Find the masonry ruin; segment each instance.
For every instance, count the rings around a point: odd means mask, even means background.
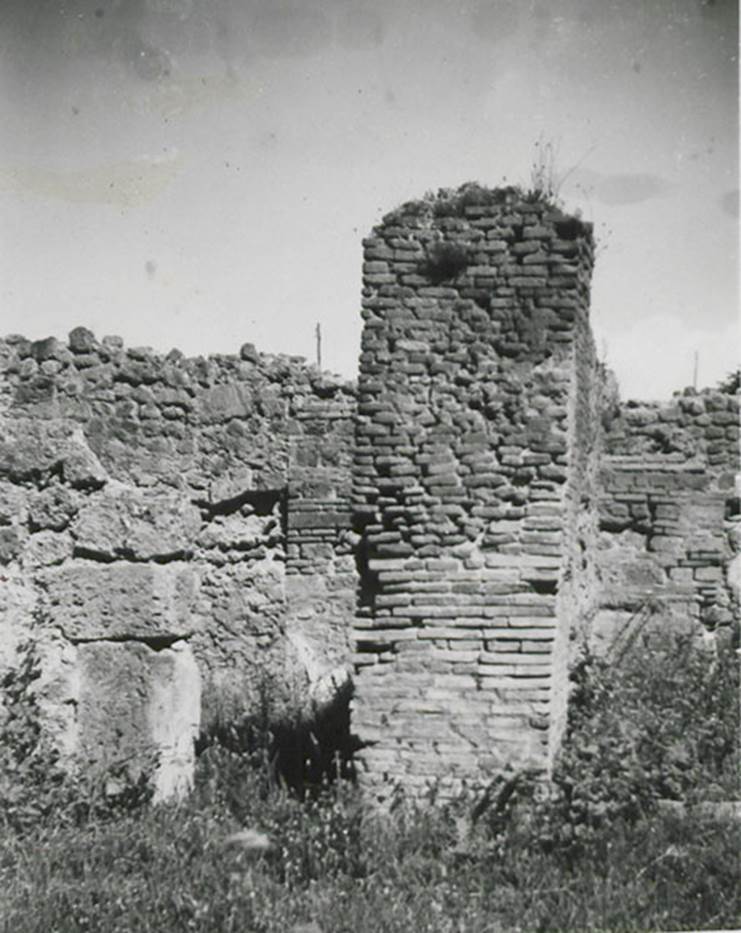
[[[640,616],[653,611],[659,627],[729,638],[738,614],[738,396],[726,391],[683,392],[667,404],[620,403],[612,379],[596,358],[589,322],[589,287],[593,258],[592,227],[532,194],[468,186],[404,205],[385,218],[364,242],[362,310],[364,323],[358,383],[347,383],[291,357],[263,355],[246,343],[237,355],[186,359],[177,350],[163,355],[76,327],[66,342],[9,337],[0,343],[0,668],[11,671],[25,645],[32,643],[42,671],[35,688],[48,733],[69,762],[143,761],[156,752],[155,787],[160,798],[183,792],[192,777],[194,741],[211,721],[256,707],[266,689],[283,702],[316,711],[352,683],[351,725],[358,742],[357,779],[380,798],[399,785],[416,793],[433,784],[445,795],[511,766],[549,770],[563,733],[568,699],[568,664],[581,639],[589,637],[605,649]]]
[[[68,756],[96,762],[143,759],[152,747],[159,755],[157,795],[168,796],[191,779],[194,737],[211,721],[257,706],[264,690],[323,702],[338,677],[346,678],[348,622],[353,613],[356,586],[350,515],[350,467],[356,389],[289,358],[260,356],[251,345],[243,345],[239,355],[186,360],[176,350],[163,357],[145,348],[124,348],[116,337],[99,342],[85,328],[76,328],[66,344],[10,337],[0,345],[3,379],[0,468],[0,559],[3,563],[1,662],[6,669],[29,636],[41,657],[42,675],[37,691],[55,740]]]

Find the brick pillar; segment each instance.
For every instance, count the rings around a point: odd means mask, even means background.
[[[366,746],[360,757],[360,780],[383,795],[387,781],[417,792],[433,780],[444,794],[456,792],[462,778],[484,781],[506,764],[547,768],[564,724],[568,635],[588,606],[596,440],[596,366],[588,319],[592,248],[591,227],[513,189],[465,188],[406,205],[385,218],[364,243],[363,319],[353,492],[356,527],[362,528],[359,608],[354,627],[356,675],[353,728]]]

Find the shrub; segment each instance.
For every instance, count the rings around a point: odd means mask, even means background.
[[[34,689],[40,676],[39,664],[31,643],[26,643],[19,649],[17,666],[7,671],[0,682],[4,702],[0,723],[0,824],[6,829],[22,832],[53,814],[67,797],[67,776],[60,764],[58,751],[44,738],[38,701]]]
[[[257,683],[256,702],[248,710],[238,699],[213,711],[208,725],[199,737],[195,747],[204,776],[207,772],[213,788],[220,783],[224,794],[233,796],[233,788],[248,773],[259,775],[260,793],[263,798],[270,788],[279,785],[290,788],[300,797],[313,794],[334,779],[353,779],[353,755],[357,740],[351,735],[349,709],[353,686],[349,680],[342,684],[331,702],[319,707],[302,696],[293,696],[290,702],[276,700],[281,691],[269,676]]]
[[[462,244],[450,241],[436,240],[429,244],[426,251],[427,257],[422,270],[434,285],[454,278],[462,272],[468,264],[469,260],[467,248]]]
[[[722,380],[718,383],[718,391],[733,395],[738,394],[741,389],[741,367],[738,367],[736,370],[731,372]]]
[[[104,765],[78,762],[63,764],[58,750],[45,734],[36,690],[40,676],[40,666],[33,642],[27,642],[19,648],[17,665],[6,672],[0,681],[3,703],[0,713],[0,828],[23,834],[40,824],[73,825],[92,819],[107,819],[143,807],[151,800],[152,792],[149,775],[157,763],[153,758],[149,767],[132,776],[127,762],[117,761]]]
[[[610,661],[585,649],[573,670],[567,735],[553,773],[553,792],[542,813],[544,842],[549,849],[561,847],[574,852],[607,845],[613,825],[633,825],[656,809],[657,800],[666,799],[691,803],[707,794],[738,795],[739,664],[731,645],[721,646],[716,654],[702,651],[686,636],[667,637],[660,650],[647,636],[634,641],[621,656]]]

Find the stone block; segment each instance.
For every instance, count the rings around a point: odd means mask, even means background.
[[[23,524],[27,521],[27,493],[26,489],[5,481],[0,481],[0,526],[18,523]]]
[[[30,535],[25,542],[23,553],[23,566],[33,570],[58,564],[73,556],[73,539],[68,531],[60,533],[46,530]]]
[[[105,472],[94,454],[89,448],[79,425],[63,419],[39,420],[24,417],[7,421],[3,427],[3,437],[0,441],[0,478],[7,478],[14,482],[46,482],[51,472],[61,472],[64,482],[79,488],[94,488],[104,484],[106,477]]]
[[[73,430],[69,439],[62,448],[62,474],[64,481],[74,488],[85,490],[97,489],[103,486],[107,480],[107,474],[98,458],[88,445],[80,426]]]
[[[674,554],[678,554],[683,553],[685,546],[685,542],[683,538],[676,536],[665,536],[653,535],[648,542],[648,547],[649,551],[660,552],[668,552]]]
[[[16,387],[13,403],[13,407],[22,409],[28,414],[43,419],[57,419],[60,413],[57,395],[57,389],[56,382],[53,376],[40,373],[21,383]]]
[[[7,478],[14,482],[23,482],[42,477],[61,461],[61,450],[63,445],[71,435],[71,427],[59,421],[43,422],[28,418],[17,418],[5,422],[3,426],[3,435],[0,441],[0,478]]]
[[[5,578],[0,589],[0,676],[16,664],[18,648],[27,637],[32,625],[37,602],[37,594],[29,582],[19,572],[4,571]],[[4,698],[0,693],[0,709]]]
[[[86,554],[111,559],[122,556],[139,560],[162,559],[191,551],[202,524],[200,512],[185,496],[175,493],[162,493],[143,491],[116,483],[104,491],[87,499],[71,528],[77,547]]]
[[[694,579],[704,583],[721,583],[723,579],[723,571],[721,567],[717,566],[707,566],[703,567],[699,567],[694,570]]]
[[[289,510],[288,523],[290,529],[298,529],[305,530],[319,528],[327,529],[344,528],[350,528],[350,511],[336,511],[306,512]]]
[[[223,422],[233,418],[246,418],[253,414],[255,406],[255,401],[252,391],[246,386],[242,384],[225,383],[211,387],[198,395],[197,400],[197,406],[200,417],[203,421]]]
[[[156,800],[182,796],[192,784],[194,760],[194,743],[200,724],[200,675],[190,647],[185,641],[156,652],[142,643],[102,641],[80,645],[78,649],[79,683],[77,705],[78,758],[82,763],[108,767],[122,763],[132,778],[146,771],[152,776]]]
[[[197,626],[194,612],[198,586],[196,575],[187,563],[177,562],[164,565],[122,562],[104,563],[79,560],[48,570],[39,576],[39,581],[48,598],[48,623],[62,631],[67,638],[73,641],[141,639],[162,643],[189,635]]]
[[[18,558],[21,552],[23,545],[23,541],[27,534],[26,530],[15,526],[8,527],[0,527],[0,565],[5,565]]]
[[[88,353],[95,349],[97,344],[94,334],[92,331],[82,326],[78,326],[71,331],[68,336],[68,341],[69,349],[74,353]]]
[[[240,348],[240,356],[242,360],[254,364],[259,364],[260,356],[253,343],[244,343]]]
[[[38,362],[47,361],[55,358],[61,348],[58,340],[52,336],[47,338],[34,341],[31,345],[31,353],[34,360]]]
[[[82,503],[82,497],[63,484],[55,483],[40,491],[30,494],[28,502],[28,512],[29,526],[32,531],[46,530],[61,531],[70,526]]]

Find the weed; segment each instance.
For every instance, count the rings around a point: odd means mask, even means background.
[[[640,638],[632,636],[611,659],[598,657],[586,648],[573,668],[568,733],[554,771],[552,794],[541,814],[544,844],[572,854],[605,849],[614,824],[634,825],[654,812],[659,799],[693,802],[707,793],[738,796],[739,680],[738,661],[731,645],[722,646],[716,655],[700,651],[687,636],[664,637],[660,646],[644,632]]]
[[[232,771],[239,773],[252,769],[263,775],[264,793],[269,786],[286,786],[302,798],[336,779],[353,779],[352,755],[357,743],[351,734],[349,713],[352,685],[349,678],[338,688],[331,702],[319,706],[311,702],[307,703],[298,690],[289,699],[276,700],[282,691],[268,675],[257,683],[254,703],[248,708],[235,699],[212,711],[209,722],[196,742],[196,752],[211,770],[212,780],[221,775],[224,788],[233,787]]]
[[[153,790],[148,777],[157,765],[153,757],[150,766],[132,774],[126,761],[113,761],[104,765],[86,762],[62,762],[59,751],[45,733],[37,692],[41,672],[33,641],[19,647],[17,665],[7,671],[0,682],[4,702],[0,715],[0,828],[21,835],[50,820],[59,825],[78,825],[85,821],[112,819],[123,813],[145,806],[151,799]]]
[[[433,240],[426,249],[426,260],[421,271],[436,285],[455,278],[465,269],[469,262],[468,250],[465,245],[453,241],[441,240]]]
[[[724,379],[720,381],[717,387],[717,391],[733,395],[738,394],[741,389],[741,366],[727,375]]]
[[[553,204],[559,204],[559,197],[562,180],[558,177],[556,165],[557,159],[557,149],[553,141],[546,141],[542,135],[534,144],[535,151],[530,174],[530,187],[527,193],[527,199],[534,202],[543,201]]]

